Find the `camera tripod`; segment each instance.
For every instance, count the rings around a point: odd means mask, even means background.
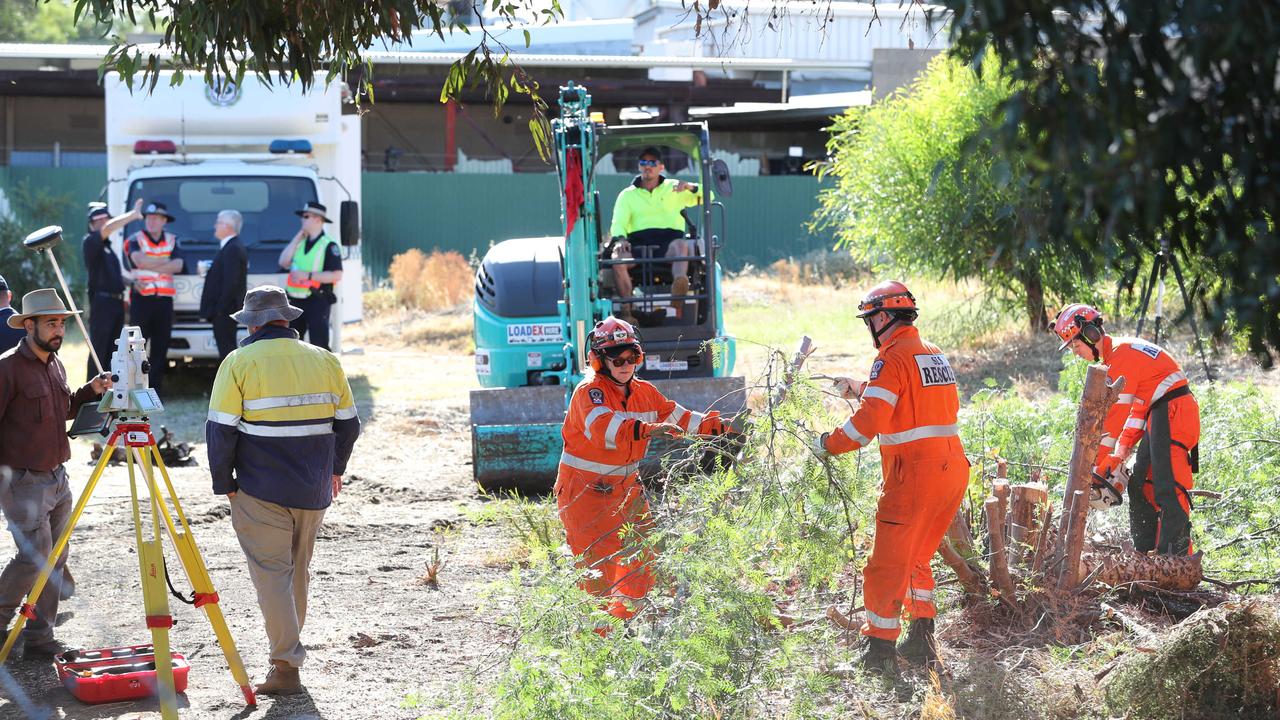
[[[146,625],[150,629],[155,653],[158,692],[162,717],[166,720],[178,720],[177,703],[168,630],[173,624],[166,592],[167,575],[163,550],[161,523],[162,519],[193,589],[193,606],[204,610],[212,626],[233,678],[240,688],[248,705],[256,705],[255,695],[219,605],[219,599],[160,454],[147,416],[121,413],[84,490],[77,501],[66,528],[56,542],[0,650],[0,664],[8,657],[27,620],[35,617],[35,605],[100,479],[115,449],[119,447],[126,455],[130,486],[134,529],[141,575]],[[151,540],[144,539],[144,522],[138,488],[139,473],[149,495]],[[163,494],[155,475],[157,468],[167,494]]]
[[[1194,311],[1177,258],[1170,249],[1168,239],[1162,236],[1159,240],[1160,249],[1156,253],[1150,274],[1142,286],[1135,335],[1141,336],[1148,308],[1155,293],[1154,326],[1154,343],[1159,346],[1163,319],[1163,306],[1167,271],[1171,266],[1187,313],[1207,379],[1212,382],[1213,378],[1195,317]]]

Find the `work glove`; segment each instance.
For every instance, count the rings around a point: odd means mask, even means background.
[[[835,390],[846,400],[861,399],[868,382],[845,377],[836,377],[833,382]]]
[[[679,425],[673,423],[642,423],[640,427],[640,438],[647,439],[657,436],[676,437],[683,435],[684,431]]]
[[[711,436],[718,436],[728,431],[728,428],[720,416],[719,411],[710,411],[705,415],[699,428],[699,434]]]
[[[812,452],[821,460],[826,461],[833,457],[833,454],[827,449],[826,444],[827,439],[831,433],[825,432],[816,436],[811,446]]]
[[[1100,476],[1106,478],[1115,473],[1118,468],[1123,465],[1128,456],[1113,453],[1106,456],[1094,469],[1095,474]]]

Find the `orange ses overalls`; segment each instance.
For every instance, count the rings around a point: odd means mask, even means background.
[[[865,621],[860,631],[865,635],[893,641],[899,636],[904,602],[910,618],[935,618],[934,583],[930,562],[961,503],[969,476],[969,465],[958,435],[957,419],[959,399],[953,370],[938,347],[921,339],[914,325],[897,328],[883,345],[872,367],[860,407],[842,427],[830,433],[825,446],[833,455],[857,450],[878,436],[882,461],[883,487],[878,504],[873,551],[864,570]]]
[[[554,492],[570,548],[588,573],[579,586],[594,595],[611,599],[606,608],[610,614],[625,619],[635,614],[634,602],[643,598],[653,585],[649,552],[643,548],[644,535],[652,525],[649,506],[639,481],[639,464],[649,446],[645,424],[676,423],[687,432],[709,434],[724,430],[717,413],[695,413],[666,398],[653,385],[636,377],[624,387],[599,374],[586,378],[575,388],[561,433],[564,441]]]
[[[1147,552],[1153,549],[1162,554],[1189,554],[1191,550],[1189,514],[1191,507],[1188,491],[1193,487],[1193,472],[1197,469],[1200,428],[1199,408],[1180,365],[1163,348],[1139,339],[1104,336],[1099,346],[1101,360],[1107,367],[1108,380],[1125,377],[1125,385],[1104,421],[1104,431],[1096,459],[1098,474],[1107,475],[1137,445],[1137,457],[1129,489],[1131,535],[1138,551]]]

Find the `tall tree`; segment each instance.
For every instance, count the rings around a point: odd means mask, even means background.
[[[979,74],[945,55],[938,57],[908,91],[867,108],[852,108],[834,122],[828,147],[831,160],[818,170],[836,182],[822,194],[818,221],[834,228],[841,244],[863,262],[903,273],[983,279],[990,290],[1022,304],[1030,329],[1043,330],[1047,323],[1046,298],[1061,299],[1080,290],[1083,272],[1066,247],[1049,239],[1045,220],[1050,197],[1034,184],[1023,161],[999,155],[990,141],[968,141],[997,116],[999,107],[1015,92],[1010,80],[992,65]]]
[[[1002,149],[1029,166],[1034,187],[1050,196],[1049,231],[1080,248],[1082,265],[1107,262],[1125,271],[1165,237],[1177,253],[1202,259],[1207,269],[1201,305],[1218,328],[1234,324],[1246,331],[1250,348],[1267,364],[1280,344],[1280,241],[1275,223],[1280,190],[1280,4],[1226,0],[944,0],[956,17],[950,29],[956,52],[977,65],[995,61],[1009,68],[1018,90],[1003,104],[1003,124],[995,135]]]

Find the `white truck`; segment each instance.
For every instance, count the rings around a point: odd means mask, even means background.
[[[345,88],[340,83],[303,91],[298,85],[269,87],[248,76],[241,86],[227,81],[211,87],[198,76],[188,75],[180,85],[170,86],[170,74],[164,73],[150,94],[136,86],[132,93],[116,74],[104,78],[108,159],[107,201],[113,215],[131,208],[137,198],[164,203],[176,218],[165,229],[177,236],[186,265],[182,273],[175,276],[175,317],[168,357],[178,363],[218,360],[211,326],[198,316],[203,276],[220,245],[213,234],[214,220],[221,209],[239,210],[244,220],[241,236],[249,255],[248,287],[269,283],[284,287],[286,274],[277,264],[280,253],[301,227],[296,212],[308,201],[322,202],[335,222],[325,228],[342,246],[343,276],[335,291],[338,301],[331,315],[331,350],[341,351],[341,324],[361,320],[363,270],[360,251],[361,141],[360,116],[343,113]],[[111,240],[120,254],[124,238],[141,229],[142,222],[133,222]]]

